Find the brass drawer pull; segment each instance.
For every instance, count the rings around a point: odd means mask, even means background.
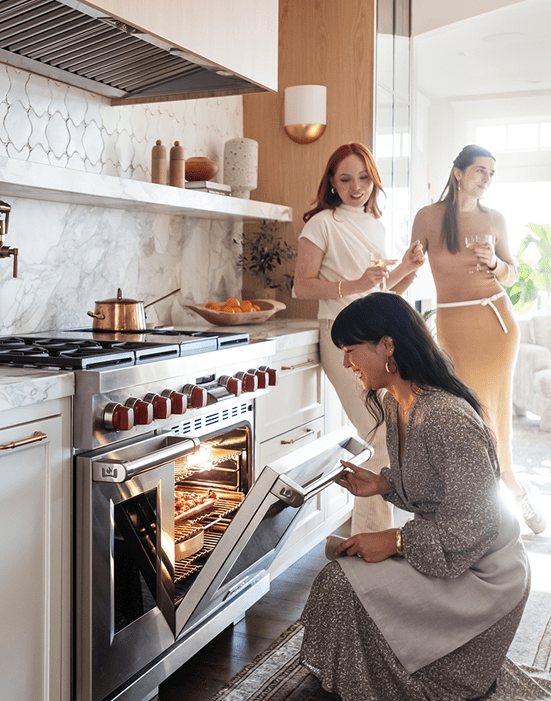
[[[306,361],[296,365],[290,366],[283,366],[282,365],[281,370],[288,371],[294,370],[311,365],[316,364],[317,364],[315,360],[311,359],[306,360]]]
[[[0,444],[0,450],[14,449],[22,446],[41,441],[47,438],[47,434],[43,433],[39,431],[35,431],[32,437],[12,442],[8,444]]]
[[[312,429],[307,429],[305,433],[298,437],[292,440],[281,440],[281,444],[284,445],[291,445],[297,442],[302,440],[310,435],[315,434],[315,431]]]

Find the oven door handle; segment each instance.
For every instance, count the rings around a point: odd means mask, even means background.
[[[150,452],[143,456],[132,460],[123,460],[107,459],[94,461],[92,465],[92,481],[97,482],[122,483],[141,473],[155,468],[162,464],[191,453],[195,452],[200,445],[199,438],[191,437],[181,441]]]
[[[278,478],[271,491],[272,494],[289,505],[296,508],[300,507],[306,501],[318,494],[331,484],[350,471],[339,463],[329,474],[324,475],[305,487],[302,487],[286,475],[282,475]],[[355,462],[364,462],[370,459],[374,453],[373,448],[355,438],[351,438],[342,447],[355,455]]]

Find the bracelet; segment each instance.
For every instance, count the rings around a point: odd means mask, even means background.
[[[495,271],[499,263],[499,260],[496,255],[496,262],[495,266],[491,267],[487,266],[488,271],[492,271],[491,272]]]
[[[397,554],[401,556],[403,555],[402,536],[402,529],[400,526],[396,531],[396,550]]]
[[[343,281],[341,279],[338,284],[338,294],[339,298],[341,298],[343,297],[341,288],[342,286]]]

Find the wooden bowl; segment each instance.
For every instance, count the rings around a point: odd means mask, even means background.
[[[188,181],[208,181],[218,173],[219,168],[216,162],[206,157],[190,157],[185,162],[185,179]]]
[[[211,324],[223,326],[232,326],[250,324],[263,323],[277,312],[286,308],[285,304],[275,300],[258,299],[249,301],[260,307],[260,311],[236,313],[221,312],[210,309],[201,304],[197,305],[185,305],[190,309],[198,314]]]

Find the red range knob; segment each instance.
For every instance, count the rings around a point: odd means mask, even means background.
[[[269,381],[269,375],[267,371],[260,369],[256,369],[252,368],[254,369],[249,369],[249,373],[253,374],[257,377],[258,381],[258,388],[263,389],[268,387]]]
[[[126,406],[133,408],[134,418],[134,423],[137,425],[149,425],[153,420],[153,405],[150,403],[131,396],[125,403]]]
[[[134,413],[132,408],[116,403],[110,403],[105,407],[103,419],[105,428],[109,431],[126,431],[132,429],[134,425]]]
[[[236,396],[240,396],[242,389],[242,383],[240,379],[236,377],[224,376],[218,377],[218,384],[226,388],[228,392]]]
[[[243,392],[255,392],[258,388],[258,379],[256,375],[249,372],[239,372],[234,376],[241,380],[242,384],[242,388]]]
[[[259,366],[259,370],[268,374],[268,383],[271,387],[277,385],[278,379],[278,372],[275,368],[271,368],[267,366]]]
[[[172,412],[171,402],[170,398],[153,393],[149,393],[144,396],[144,401],[151,403],[153,407],[153,415],[154,419],[165,419],[169,418]]]
[[[206,389],[196,385],[189,384],[184,386],[182,391],[186,396],[188,398],[189,404],[192,408],[201,408],[207,405],[208,398],[208,394]]]
[[[183,394],[170,389],[166,389],[161,392],[161,396],[169,398],[171,402],[172,414],[184,414],[187,409],[187,397]]]

